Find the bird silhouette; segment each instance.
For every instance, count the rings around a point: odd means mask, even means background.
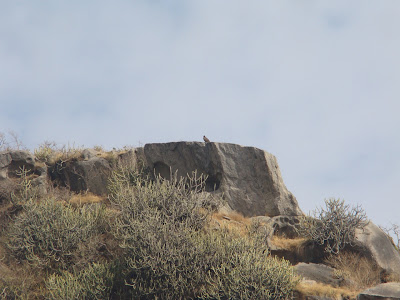
[[[210,141],[204,134],[203,138],[204,142],[209,143],[210,143]]]

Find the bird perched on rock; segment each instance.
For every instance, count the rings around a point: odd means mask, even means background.
[[[203,138],[204,142],[209,143],[210,143],[210,141],[204,134]]]

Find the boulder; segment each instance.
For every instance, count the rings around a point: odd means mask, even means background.
[[[51,169],[50,174],[52,180],[56,181],[61,185],[69,187],[71,191],[79,192],[84,191],[88,191],[98,195],[105,195],[107,192],[107,187],[109,176],[111,173],[111,167],[109,163],[106,159],[100,157],[87,155],[85,156],[86,160],[61,162],[55,164]]]
[[[294,266],[296,272],[300,275],[305,279],[309,280],[313,280],[317,282],[333,286],[334,287],[339,287],[344,281],[335,277],[334,273],[334,269],[328,266],[322,264],[306,263],[300,263]]]
[[[23,168],[31,181],[32,186],[36,188],[36,192],[41,193],[45,193],[47,188],[47,167],[36,165],[35,158],[30,152],[21,150],[12,150],[10,151],[6,151],[0,152],[0,202],[11,200],[11,195],[18,187],[19,179],[22,173]]]
[[[139,148],[131,149],[125,152],[120,153],[118,156],[118,162],[120,165],[136,169],[140,169],[145,166],[145,159],[143,146]]]
[[[171,172],[177,171],[179,176],[185,176],[196,170],[198,174],[206,174],[208,178],[206,184],[206,190],[224,196],[230,208],[241,213],[247,217],[260,215],[269,216],[287,215],[294,216],[303,214],[294,196],[289,192],[284,184],[276,158],[271,154],[254,147],[246,147],[234,144],[222,143],[176,142],[162,143],[146,144],[143,151],[145,163],[149,168],[164,177],[169,178]]]
[[[33,171],[35,166],[35,158],[30,152],[26,151],[18,150],[13,151],[8,151],[0,152],[0,179],[14,178],[18,178],[18,173],[21,169],[20,168],[24,167],[28,171]]]
[[[291,216],[279,215],[281,216],[276,216],[272,218],[271,219],[271,225],[274,231],[274,234],[286,237],[287,238],[295,238],[299,236],[299,235],[296,229],[300,228],[299,227],[300,221],[300,217],[298,216]]]
[[[84,149],[83,151],[82,149],[81,158],[84,160],[88,160],[92,158],[97,156],[99,152],[93,149]]]
[[[356,229],[356,241],[354,245],[360,252],[369,257],[381,268],[387,273],[393,273],[400,274],[400,254],[395,247],[392,242],[388,235],[381,229],[373,223],[369,222],[363,229]]]
[[[400,299],[400,283],[398,282],[388,282],[390,283],[386,283],[380,284],[374,287],[367,289],[360,293],[357,297],[357,299],[362,300],[372,300],[377,299],[375,300],[390,299]]]

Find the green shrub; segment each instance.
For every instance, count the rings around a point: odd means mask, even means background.
[[[199,176],[194,172],[191,177],[183,178],[178,178],[177,173],[171,175],[171,180],[167,180],[158,175],[153,181],[147,176],[143,177],[142,174],[124,169],[119,172],[114,172],[111,177],[109,190],[110,190],[109,200],[119,209],[121,214],[117,221],[117,227],[124,228],[132,222],[140,222],[149,218],[159,218],[161,222],[167,221],[176,226],[182,226],[199,229],[203,227],[208,217],[220,204],[220,200],[205,192],[205,183],[207,178],[202,175]]]
[[[110,295],[114,276],[110,269],[110,265],[100,264],[93,264],[77,273],[71,273],[67,271],[63,271],[60,275],[54,274],[49,276],[49,277],[46,281],[46,286],[48,290],[47,298],[52,300],[79,299],[108,299]]]
[[[336,199],[325,199],[326,209],[321,208],[313,212],[313,216],[304,217],[300,224],[299,234],[309,238],[321,245],[324,245],[326,253],[336,254],[348,244],[352,244],[355,238],[355,228],[363,228],[368,222],[364,210],[359,206],[350,208],[350,206],[344,204],[344,200]]]
[[[293,268],[288,261],[270,256],[266,244],[261,244],[257,240],[250,236],[245,237],[235,235],[223,230],[210,233],[201,237],[202,241],[197,242],[202,246],[198,251],[209,271],[205,273],[207,284],[204,288],[199,298],[206,299],[287,299],[291,298],[293,291],[299,280],[295,273]]]
[[[158,176],[152,181],[128,170],[123,170],[112,175],[110,190],[110,201],[119,208],[119,215],[112,226],[115,237],[120,241],[120,245],[125,251],[125,268],[124,272],[126,283],[130,287],[129,296],[135,299],[285,299],[290,296],[298,280],[288,262],[269,257],[266,242],[262,243],[254,231],[248,236],[236,235],[225,230],[219,230],[215,232],[208,232],[205,227],[208,221],[208,217],[218,205],[218,200],[211,197],[209,193],[205,193],[205,177],[195,175],[186,179],[178,179],[176,173],[167,181]]]
[[[90,237],[103,231],[105,227],[105,209],[98,206],[86,206],[78,209],[66,204],[50,199],[44,199],[39,202],[32,200],[27,201],[23,206],[23,210],[11,223],[6,233],[8,239],[7,245],[13,255],[20,260],[27,260],[38,267],[43,268],[52,267],[67,268],[74,251],[79,243],[87,241]]]

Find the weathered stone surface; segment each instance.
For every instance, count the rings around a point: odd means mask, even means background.
[[[359,249],[359,251],[370,257],[380,267],[388,273],[395,273],[400,274],[400,254],[395,248],[392,242],[388,236],[377,226],[371,222],[367,226],[362,229],[356,229],[356,238],[355,247]]]
[[[297,273],[306,279],[311,280],[336,287],[339,287],[343,281],[343,280],[335,278],[334,273],[334,269],[328,266],[320,264],[308,263],[299,263],[294,267]]]
[[[297,234],[296,228],[298,228],[300,223],[300,220],[298,216],[286,216],[282,215],[280,216],[276,216],[272,218],[271,219],[271,224],[274,230],[274,234],[287,237],[288,238],[293,238],[298,237],[298,232]]]
[[[47,187],[47,168],[43,167],[37,167],[35,164],[35,157],[29,151],[15,150],[7,151],[0,152],[0,202],[11,200],[11,195],[18,187],[18,180],[22,174],[22,170],[25,170],[32,180],[32,186],[36,187],[38,193],[44,193]]]
[[[274,217],[260,216],[256,216],[251,219],[261,222],[269,226],[272,228],[271,234],[287,237],[285,238],[295,238],[299,236],[296,230],[300,223],[300,216],[294,216],[280,215]]]
[[[0,180],[8,178],[14,178],[18,177],[18,173],[21,167],[25,167],[26,170],[33,170],[35,162],[34,156],[30,152],[26,151],[18,150],[10,151],[0,152]]]
[[[47,191],[49,179],[48,177],[47,166],[42,166],[44,167],[36,168],[36,169],[35,173],[39,176],[37,177],[32,179],[31,184],[32,182],[32,186],[37,188],[37,192],[42,195],[46,193]]]
[[[144,148],[145,163],[151,169],[167,178],[171,172],[178,170],[178,176],[185,176],[197,170],[198,174],[202,173],[208,175],[207,186],[207,191],[223,194],[230,208],[239,212],[246,216],[268,215],[267,216],[287,215],[291,216],[303,214],[295,198],[287,189],[283,182],[278,164],[275,156],[255,147],[245,147],[233,144],[223,143],[177,142],[168,143],[146,144]]]
[[[386,283],[380,284],[376,286],[365,290],[358,295],[357,299],[362,300],[372,300],[393,299],[400,299],[400,283],[396,282],[389,282],[391,283]]]
[[[131,149],[118,155],[118,163],[122,165],[127,167],[131,167],[136,169],[140,169],[141,167],[145,165],[145,161],[144,150],[141,146],[140,148]]]
[[[108,179],[111,172],[111,167],[109,163],[106,159],[99,157],[93,157],[89,159],[81,161],[70,161],[63,163],[56,163],[54,167],[51,170],[51,179],[57,181],[62,185],[69,187],[74,192],[88,191],[98,195],[105,195],[107,192]]]
[[[92,158],[97,156],[98,153],[99,152],[93,149],[85,149],[83,150],[82,151],[81,156],[83,159],[84,160],[88,160]]]

